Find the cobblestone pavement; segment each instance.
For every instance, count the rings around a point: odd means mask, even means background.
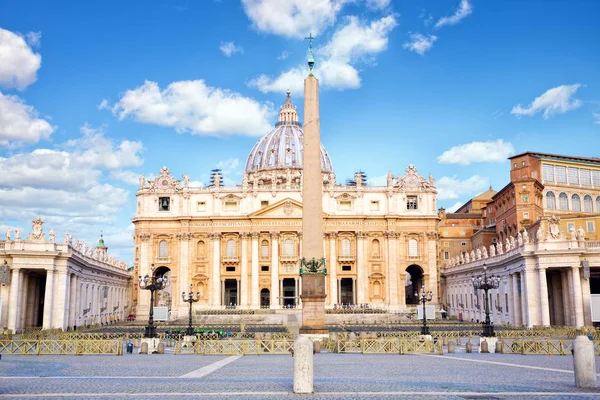
[[[571,356],[550,356],[458,353],[441,356],[427,355],[391,355],[319,354],[315,356],[315,395],[296,395],[292,394],[293,380],[293,357],[285,355],[232,357],[164,354],[159,355],[87,356],[2,356],[0,363],[0,399],[107,399],[116,400],[124,398],[151,399],[277,399],[281,398],[324,399],[537,399],[577,398],[600,399],[600,390],[575,389]],[[600,373],[600,356],[595,362]]]

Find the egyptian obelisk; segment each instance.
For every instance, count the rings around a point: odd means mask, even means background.
[[[310,42],[308,63],[310,70],[309,76],[304,80],[303,181],[302,189],[303,203],[302,230],[303,240],[301,268],[302,290],[302,325],[300,329],[300,334],[328,334],[325,325],[325,279],[326,269],[323,244],[322,180],[321,154],[318,81],[313,74],[314,59],[312,53],[312,35],[308,38]]]

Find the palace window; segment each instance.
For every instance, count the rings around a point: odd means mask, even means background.
[[[286,240],[285,238],[283,249],[283,255],[286,256],[291,256],[295,255],[294,247],[294,243],[293,239],[289,238],[287,238]]]
[[[261,200],[261,208],[264,208],[268,206],[269,205],[269,201],[267,200]]]
[[[380,244],[379,240],[375,239],[374,239],[372,243],[372,253],[373,257],[379,257],[380,253]]]
[[[581,203],[580,196],[577,194],[573,194],[571,200],[571,210],[574,211],[581,211]]]
[[[551,165],[544,164],[542,168],[543,178],[544,181],[548,181],[553,182],[554,180],[554,167],[555,166]]]
[[[224,207],[225,211],[236,211],[237,209],[238,203],[235,201],[226,201]]]
[[[562,192],[559,196],[559,209],[562,210],[568,210],[568,197],[566,193]]]
[[[352,203],[353,202],[349,201],[341,200],[343,201],[339,201],[339,210],[351,210],[352,208]]]
[[[571,222],[567,223],[567,232],[569,233],[573,230],[575,230],[575,224]]]
[[[525,219],[529,219],[529,213],[527,212],[523,212],[523,218]]]
[[[235,272],[236,268],[235,266],[226,266],[226,272]]]
[[[268,258],[269,256],[269,243],[267,240],[263,240],[261,243],[261,257],[264,258]]]
[[[197,255],[198,257],[202,257],[205,256],[206,252],[206,246],[204,241],[199,241],[197,244]]]
[[[555,168],[556,180],[557,182],[562,183],[566,183],[567,181],[567,179],[566,168],[561,166],[556,166]]]
[[[449,259],[449,253],[450,252],[446,251],[444,253],[444,259],[447,260]]]
[[[169,211],[170,209],[170,197],[159,197],[159,211]]]
[[[166,240],[163,240],[159,242],[159,258],[168,258],[169,254],[168,243]]]
[[[341,250],[341,255],[344,256],[349,256],[351,255],[350,252],[351,251],[350,240],[346,238],[342,240],[341,245],[342,243]]]
[[[342,271],[347,272],[351,271],[351,266],[349,265],[343,265],[342,267]]]
[[[596,186],[600,186],[600,170],[596,170],[592,171],[592,185]]]
[[[591,170],[587,169],[581,169],[580,172],[580,183],[584,185],[591,185]]]
[[[379,211],[379,201],[371,201],[370,206],[370,210],[373,211]]]
[[[568,180],[570,184],[579,184],[579,172],[578,168],[569,167],[568,170]]]
[[[206,202],[204,201],[201,201],[197,202],[197,211],[206,211]]]
[[[269,272],[269,267],[268,265],[265,265],[261,266],[261,272]]]
[[[596,212],[600,212],[600,197],[599,195],[596,199]]]
[[[408,245],[409,243],[409,256],[412,257],[417,257],[418,255],[418,243],[416,239],[410,239]]]
[[[553,192],[549,191],[546,194],[546,207],[549,209],[556,209],[556,200],[555,195]]]
[[[407,210],[416,210],[418,209],[417,196],[407,196]]]
[[[585,195],[584,198],[584,212],[593,212],[593,201],[591,196],[589,195]]]
[[[227,241],[226,246],[226,256],[229,257],[236,257],[237,255],[237,248],[236,241],[232,239],[231,239]]]
[[[591,233],[595,232],[595,226],[594,221],[587,221],[586,224],[587,232]]]

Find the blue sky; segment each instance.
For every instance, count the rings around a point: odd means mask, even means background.
[[[302,80],[306,76],[307,34],[315,35],[316,77],[320,79],[321,133],[340,184],[362,168],[374,184],[384,181],[388,170],[400,175],[411,162],[426,176],[433,173],[438,189],[438,205],[453,209],[492,184],[497,190],[508,182],[508,155],[530,150],[571,155],[599,156],[600,142],[600,30],[598,1],[370,0],[281,0],[68,1],[56,2],[20,0],[0,2],[0,230],[20,226],[28,233],[31,219],[40,214],[46,221],[46,233],[53,227],[61,238],[66,230],[92,244],[103,230],[108,247],[126,260],[131,262],[135,193],[139,175],[153,176],[165,164],[177,178],[188,172],[194,185],[206,184],[211,168],[222,167],[227,183],[239,183],[246,158],[256,140],[268,132],[289,87],[298,110],[302,111]]]

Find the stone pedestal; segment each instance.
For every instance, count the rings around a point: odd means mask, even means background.
[[[293,389],[294,393],[303,394],[308,394],[313,393],[314,368],[313,359],[313,343],[306,337],[300,335],[294,343],[294,370]]]
[[[160,338],[142,338],[140,343],[147,343],[148,349],[148,354],[151,354],[157,351],[158,346],[160,342]]]
[[[302,311],[302,325],[300,329],[300,334],[329,334],[325,326],[325,300],[326,296],[325,289],[325,275],[319,274],[302,274],[302,293],[301,297],[303,306]]]
[[[488,346],[488,352],[491,353],[495,353],[496,344],[499,338],[495,337],[481,337],[480,340],[478,348],[478,352],[481,353],[481,342],[485,340],[487,342]]]
[[[589,340],[586,336],[581,335],[576,337],[573,343],[573,357],[575,381],[576,387],[583,388],[597,388],[597,382],[594,347],[593,342]]]

